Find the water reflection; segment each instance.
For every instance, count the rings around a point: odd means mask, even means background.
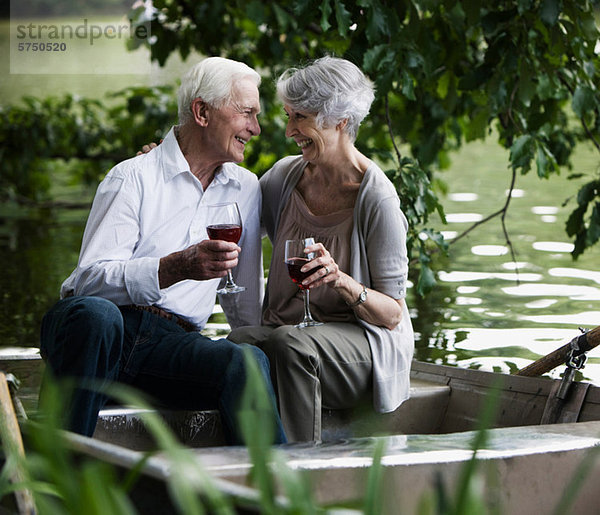
[[[529,268],[532,266],[529,263],[525,262],[517,262],[511,261],[513,262],[507,262],[502,264],[502,268],[509,270],[518,270],[522,269]]]
[[[450,240],[454,239],[457,235],[458,233],[455,231],[441,231],[441,233],[445,240]]]
[[[526,193],[525,191],[521,189],[516,188],[511,191],[512,190],[506,190],[505,193],[506,196],[511,196],[511,198],[520,198],[525,197]]]
[[[524,284],[516,286],[502,288],[503,292],[509,295],[526,296],[541,296],[545,297],[552,296],[566,296],[573,300],[590,301],[596,301],[600,300],[600,289],[594,287],[560,284],[549,284],[537,283],[535,284]]]
[[[463,328],[456,331],[462,337],[459,339],[453,338],[452,334],[446,334],[447,347],[448,351],[453,351],[452,356],[456,365],[465,368],[474,368],[511,373],[528,365],[533,359],[537,359],[564,345],[580,334],[579,325],[597,325],[600,318],[600,311],[575,315],[559,320],[550,315],[545,321],[549,324],[573,325],[573,329],[565,329],[554,327],[539,328],[523,327],[516,329]],[[580,377],[600,385],[600,347],[588,352],[588,361]],[[565,367],[558,367],[547,375],[558,379],[563,372]],[[539,317],[522,317],[533,322],[540,322]]]
[[[592,271],[588,270],[584,270],[573,268],[552,268],[547,271],[551,276],[560,277],[566,277],[588,279],[600,284],[600,272]]]
[[[457,296],[455,301],[457,305],[479,305],[483,302],[482,299],[475,297],[465,297],[459,296],[458,298]]]
[[[446,221],[449,223],[473,223],[481,221],[484,217],[480,214],[476,213],[456,213],[454,214],[446,214]]]
[[[453,193],[448,196],[450,200],[457,202],[471,202],[475,201],[479,198],[477,194],[475,193]]]
[[[542,299],[540,300],[536,300],[525,304],[525,307],[532,309],[540,309],[547,308],[551,306],[557,302],[557,300],[555,299]]]
[[[521,319],[542,324],[557,324],[583,326],[591,325],[592,326],[596,326],[600,324],[600,311],[590,311],[586,312],[583,312],[565,315],[548,315],[524,316]]]
[[[542,215],[553,215],[557,214],[559,210],[558,207],[552,206],[535,206],[531,208],[531,212],[535,214]]]
[[[471,248],[471,252],[476,255],[483,256],[499,256],[504,255],[509,252],[507,247],[502,245],[478,245]]]
[[[497,279],[515,282],[518,280],[523,281],[530,281],[532,282],[541,280],[543,276],[541,274],[531,273],[512,273],[492,272],[488,273],[482,272],[474,272],[455,271],[451,272],[439,272],[439,280],[446,282],[463,282],[480,281],[490,279]]]
[[[569,253],[573,251],[574,247],[571,243],[558,242],[544,241],[534,242],[532,246],[536,250],[548,252],[554,252]]]
[[[3,272],[0,276],[0,286],[2,293],[0,300],[0,340],[3,346],[15,346],[30,347],[38,344],[39,326],[43,314],[57,300],[60,284],[72,269],[77,260],[77,250],[81,241],[84,222],[60,221],[47,212],[31,213],[15,212],[0,218],[0,261],[3,267]]]
[[[460,286],[456,289],[458,293],[465,294],[469,294],[474,293],[480,290],[480,287],[476,286]]]

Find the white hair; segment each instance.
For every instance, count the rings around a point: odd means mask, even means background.
[[[360,124],[367,114],[374,99],[374,85],[357,66],[347,60],[329,56],[315,60],[305,67],[288,69],[280,77],[277,82],[277,93],[280,100],[295,110],[316,113],[316,121],[319,127],[333,127],[345,119],[348,120],[345,130],[353,141],[356,138]]]
[[[192,118],[191,106],[192,101],[199,97],[212,107],[219,108],[231,101],[233,86],[236,81],[243,78],[251,78],[259,87],[261,80],[260,75],[254,70],[244,63],[220,57],[209,57],[194,65],[184,76],[178,92],[178,110],[179,122],[182,126]]]

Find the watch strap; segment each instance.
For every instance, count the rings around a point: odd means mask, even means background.
[[[350,307],[355,307],[363,303],[367,300],[367,291],[366,286],[362,285],[363,290],[361,292],[358,297],[356,301],[352,303],[348,303],[349,308]]]

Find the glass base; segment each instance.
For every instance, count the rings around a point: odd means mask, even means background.
[[[310,321],[303,321],[293,327],[300,328],[310,327],[324,325],[322,324],[324,323],[313,320],[308,320]]]
[[[226,286],[218,290],[217,291],[218,294],[228,294],[239,293],[245,291],[246,289],[245,287],[236,285],[231,285],[233,286]]]

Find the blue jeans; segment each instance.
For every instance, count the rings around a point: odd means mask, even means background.
[[[119,307],[104,298],[79,296],[62,299],[43,317],[41,333],[41,353],[54,377],[75,379],[78,384],[66,409],[67,429],[90,437],[95,429],[98,413],[108,399],[95,388],[86,388],[81,384],[89,378],[100,386],[116,381],[128,384],[148,394],[160,404],[175,409],[195,410],[216,409],[220,410],[226,442],[230,444],[243,444],[237,421],[237,413],[246,382],[246,371],[242,347],[225,339],[213,340],[195,332],[187,332],[174,322],[148,312]],[[275,443],[285,443],[286,439],[276,407],[275,397],[270,379],[269,363],[263,352],[252,346],[245,346],[250,348],[265,381],[272,403],[276,427]]]

